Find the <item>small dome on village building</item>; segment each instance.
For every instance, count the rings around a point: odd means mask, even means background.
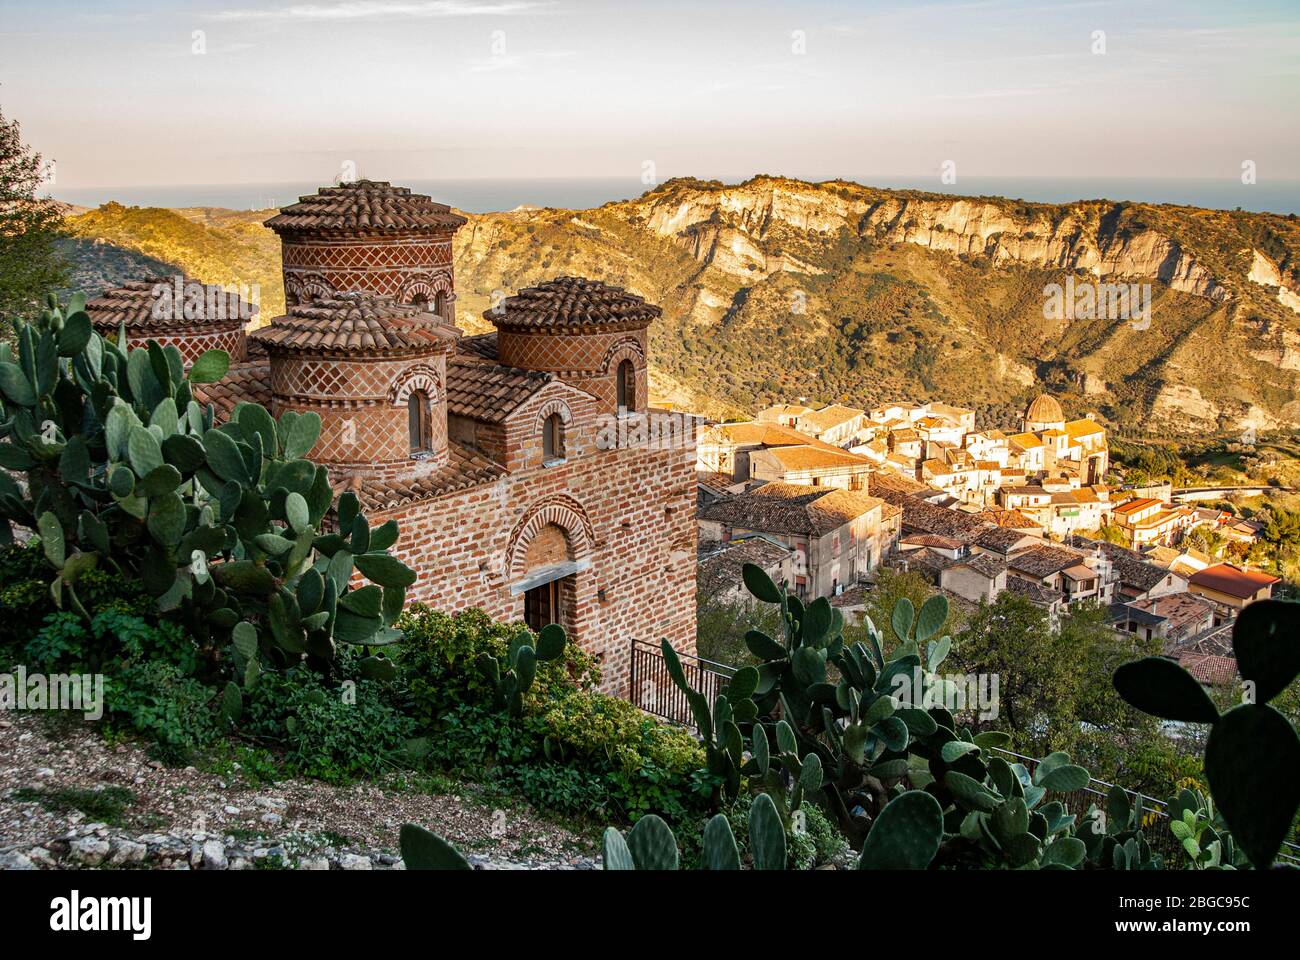
[[[180,276],[131,280],[87,302],[86,309],[94,328],[103,336],[116,336],[125,325],[128,349],[143,347],[151,338],[163,346],[176,345],[188,366],[208,349],[223,349],[237,362],[245,357],[244,327],[257,315],[258,306],[216,284],[206,284]]]
[[[322,421],[321,435],[311,458],[331,467],[337,479],[362,479],[381,484],[407,480],[447,464],[447,358],[456,345],[457,329],[421,307],[370,294],[339,294],[289,306],[286,313],[250,335],[250,341],[268,352],[272,413],[278,416],[289,410],[318,413]]]
[[[449,350],[456,339],[456,331],[435,315],[427,312],[417,305],[400,304],[389,298],[360,294],[341,294],[290,306],[285,315],[274,319],[270,324],[250,336],[270,352],[303,352],[327,354],[381,354],[387,357],[433,350]]]
[[[413,193],[407,188],[380,181],[359,180],[320,189],[316,194],[301,197],[297,203],[281,208],[280,213],[264,222],[266,226],[278,234],[297,233],[418,232],[438,232],[456,229],[467,222],[465,218],[453,213],[448,205],[433,201],[429,196]]]
[[[483,316],[500,328],[525,328],[535,330],[551,328],[584,328],[646,325],[661,314],[661,309],[622,288],[586,278],[565,276],[556,278],[521,290],[498,307],[485,312]]]
[[[563,276],[523,289],[483,315],[497,327],[496,346],[497,359],[504,364],[526,370],[552,372],[601,400],[602,413],[644,413],[648,389],[647,356],[649,324],[661,314],[660,308],[621,288],[587,278]]]
[[[1064,412],[1058,400],[1049,394],[1043,393],[1034,399],[1030,404],[1025,413],[1025,431],[1032,432],[1063,428],[1065,421]]]

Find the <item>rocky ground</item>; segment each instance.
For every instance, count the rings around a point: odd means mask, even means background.
[[[0,869],[116,868],[193,869],[403,869],[397,849],[399,826],[407,822],[417,823],[452,841],[477,869],[591,869],[597,866],[594,830],[584,834],[560,827],[521,806],[494,804],[471,785],[444,780],[411,782],[395,776],[387,783],[338,786],[298,778],[262,784],[232,760],[206,769],[169,767],[149,757],[138,743],[110,743],[88,726],[11,711],[0,716]]]

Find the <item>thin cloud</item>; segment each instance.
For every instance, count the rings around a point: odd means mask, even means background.
[[[420,19],[508,15],[535,11],[554,4],[543,0],[420,0],[349,0],[331,4],[299,4],[286,7],[235,9],[206,14],[205,19],[224,21],[345,21],[391,19]]]

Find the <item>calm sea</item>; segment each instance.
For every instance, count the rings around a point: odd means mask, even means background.
[[[1236,179],[962,177],[957,184],[942,185],[936,176],[916,177],[865,175],[841,177],[874,187],[921,190],[971,196],[995,196],[1041,202],[1058,203],[1087,199],[1123,200],[1300,214],[1300,180],[1272,180],[1245,186]],[[622,178],[532,179],[399,180],[400,184],[466,211],[477,213],[507,210],[523,205],[580,209],[638,196],[648,189],[637,177]],[[152,186],[56,189],[53,194],[60,200],[91,208],[111,200],[134,206],[173,207],[209,206],[236,209],[262,209],[284,205],[316,191],[320,183],[298,183]],[[717,177],[732,184],[745,178]]]

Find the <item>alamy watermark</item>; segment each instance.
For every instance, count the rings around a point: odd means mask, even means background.
[[[940,675],[928,673],[917,667],[910,673],[899,674],[892,678],[893,698],[903,706],[927,710],[940,706],[952,713],[967,711],[975,712],[980,720],[993,720],[999,716],[999,674]]]
[[[58,674],[28,673],[24,666],[20,665],[11,673],[0,673],[0,711],[15,710],[57,710],[82,712],[85,720],[98,720],[103,716],[104,690],[104,678],[102,674]]]
[[[214,320],[237,319],[247,322],[255,318],[260,300],[260,284],[239,284],[231,291],[218,284],[205,284],[175,276],[171,283],[161,282],[154,284],[150,291],[153,302],[151,316],[153,320]]]
[[[1149,328],[1151,313],[1151,284],[1075,282],[1074,277],[1068,276],[1064,284],[1050,283],[1043,287],[1044,302],[1043,315],[1046,320],[1097,320],[1128,321],[1135,331]]]
[[[663,411],[629,412],[617,414],[603,414],[597,418],[596,444],[599,450],[630,449],[663,450],[693,449],[696,443],[699,418],[695,415]]]

